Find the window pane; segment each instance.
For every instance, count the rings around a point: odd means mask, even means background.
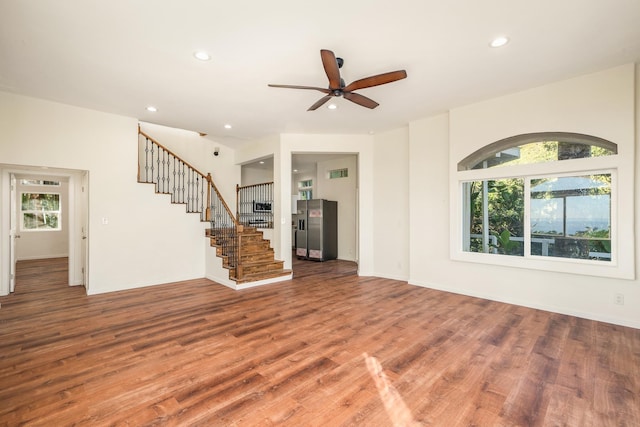
[[[559,141],[540,141],[525,144],[515,147],[503,150],[488,156],[472,166],[472,169],[483,169],[487,168],[523,164],[531,164],[548,162],[571,159],[607,156],[615,154],[613,151],[605,148],[579,143],[570,143]]]
[[[22,227],[23,230],[61,230],[60,217],[60,193],[21,193]]]
[[[329,173],[329,179],[334,179],[348,177],[348,171],[347,167],[342,169],[330,170]]]
[[[476,181],[465,183],[465,203],[467,212],[465,229],[464,251],[512,255],[524,255],[523,227],[524,207],[524,179],[501,179],[497,180]]]
[[[532,254],[537,255],[567,258],[590,259],[611,261],[611,174],[596,175],[574,176],[531,180],[531,224]]]
[[[617,154],[617,144],[594,136],[582,134],[561,132],[543,132],[518,135],[500,140],[481,148],[458,163],[458,170],[483,169],[513,165],[542,163],[573,159],[608,156]]]
[[[53,193],[22,193],[22,211],[60,211],[60,195]]]
[[[23,213],[23,230],[56,230],[60,229],[59,224],[59,213]]]
[[[299,199],[302,200],[311,200],[312,198],[312,190],[301,190],[303,191],[299,191]]]

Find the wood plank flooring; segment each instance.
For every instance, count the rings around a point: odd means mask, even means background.
[[[381,426],[404,425],[451,426],[640,426],[640,330],[633,329],[412,286],[400,281],[356,276],[354,264],[341,261],[295,263],[293,281],[238,291],[201,279],[88,297],[82,287],[67,287],[67,259],[19,262],[16,293],[0,299],[0,425],[75,426],[131,425],[204,426]]]

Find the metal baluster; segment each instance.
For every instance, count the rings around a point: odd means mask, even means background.
[[[156,185],[156,192],[159,192],[160,172],[160,151],[161,149],[158,145],[157,150],[157,172],[156,170],[157,175],[155,183]]]
[[[166,159],[168,155],[166,151],[166,150],[163,151],[162,162],[162,191],[160,192],[164,193],[166,192],[165,188],[166,176],[165,167],[166,163]]]
[[[191,170],[187,168],[187,181],[186,185],[187,191],[187,195],[186,204],[187,212],[190,212],[191,188]]]
[[[155,167],[154,158],[153,158],[156,151],[155,145],[152,141],[151,146],[151,163],[150,161],[151,167],[150,166],[151,174],[151,180],[147,182],[153,183],[154,181],[154,177]]]
[[[193,169],[189,168],[189,173],[188,194],[188,205],[187,203],[188,212],[193,212],[192,205],[193,207],[193,177],[194,177],[193,173]]]
[[[177,200],[181,203],[184,203],[184,162],[180,161],[179,166],[180,164],[179,171],[179,177],[178,181],[179,185],[179,200]]]
[[[145,137],[145,182],[149,182],[148,173],[149,175],[149,139]]]
[[[177,201],[176,198],[176,158],[177,157],[173,156],[173,162],[172,183],[171,200],[173,204]]]
[[[200,192],[199,194],[200,188],[200,174],[196,175],[195,188],[195,201],[194,212],[198,212],[199,210]]]

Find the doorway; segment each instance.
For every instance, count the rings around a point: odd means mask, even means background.
[[[297,262],[296,241],[298,237],[298,225],[306,222],[301,216],[302,212],[296,207],[299,200],[318,199],[323,199],[337,202],[338,250],[337,259],[354,263],[358,263],[358,214],[359,206],[358,183],[358,155],[354,153],[292,153],[291,158],[292,169],[291,182],[292,208],[292,238],[293,260],[292,267],[294,271],[303,264]]]
[[[67,281],[69,286],[84,286],[88,291],[88,200],[89,178],[88,171],[0,164],[0,221],[5,229],[10,229],[10,234],[0,236],[0,295],[7,295],[15,290],[16,262],[24,260],[68,258],[68,270]]]

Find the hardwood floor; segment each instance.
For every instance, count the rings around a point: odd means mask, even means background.
[[[81,287],[67,287],[66,259],[19,262],[16,293],[0,299],[0,425],[85,426],[119,425],[332,426],[349,425],[382,426],[397,425],[467,426],[640,426],[640,330],[411,286],[399,281],[356,276],[354,264],[341,261],[295,263],[293,281],[238,291],[202,279],[87,297]]]

